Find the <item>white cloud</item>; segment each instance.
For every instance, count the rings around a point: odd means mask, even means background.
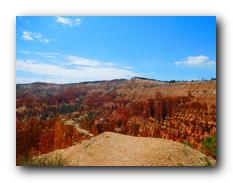
[[[48,58],[55,58],[61,54],[54,52],[33,52],[33,54],[42,56]]]
[[[215,65],[215,61],[209,59],[209,58],[210,57],[201,55],[199,56],[190,56],[181,61],[177,61],[176,60],[175,65],[181,65],[193,67],[213,67],[211,66]]]
[[[24,77],[16,77],[16,83],[19,84],[31,83],[40,81],[40,78],[36,77],[32,77],[34,78],[30,77],[31,78]]]
[[[80,57],[73,56],[69,56],[67,57],[68,65],[72,64],[76,65],[89,66],[98,66],[99,64],[99,62],[93,59],[80,58]]]
[[[51,58],[56,58],[56,56],[52,55],[47,55],[44,57]]]
[[[112,67],[116,65],[115,64],[110,62],[108,62],[107,61],[106,66]]]
[[[37,55],[42,56],[48,58],[55,58],[59,56],[60,55],[62,55],[56,52],[32,52],[25,50],[18,50],[17,52],[22,54],[29,55]]]
[[[20,50],[16,52],[24,54],[28,55],[32,53],[29,51],[24,50]]]
[[[75,56],[68,55],[68,56],[65,57],[65,58],[67,62],[67,63],[63,65],[75,65],[82,66],[99,67],[117,67],[117,65],[115,63],[109,62],[98,61],[94,59],[84,58],[79,57]],[[120,67],[125,69],[129,70],[127,69],[132,69],[132,67],[128,66],[130,67],[125,66],[127,67],[122,66],[124,67]]]
[[[61,24],[65,26],[76,26],[80,25],[82,20],[80,19],[82,18],[70,19],[72,18],[63,17],[59,16],[58,18],[57,16],[56,22]]]
[[[32,32],[24,31],[23,32],[22,38],[27,41],[33,41],[34,40],[32,36]]]
[[[133,69],[135,67],[129,66],[125,66],[122,68],[129,69]]]
[[[125,78],[127,79],[135,76],[139,76],[139,74],[129,70],[110,66],[94,64],[90,62],[89,63],[87,58],[85,61],[81,60],[83,62],[78,62],[81,67],[79,67],[67,68],[66,65],[59,65],[39,63],[40,62],[29,60],[17,60],[16,63],[16,70],[19,71],[30,72],[38,75],[45,76],[47,77],[43,77],[38,81],[45,82],[63,83],[78,82],[85,81],[108,80],[121,78]],[[18,78],[17,80],[26,81],[26,78],[22,79]],[[47,78],[48,79],[43,79],[43,78]],[[98,63],[100,62],[95,61]],[[30,81],[32,80],[27,80]]]
[[[35,40],[43,43],[47,43],[50,42],[50,39],[46,38],[40,33],[31,32],[27,31],[23,31],[22,38],[26,41],[33,41]]]

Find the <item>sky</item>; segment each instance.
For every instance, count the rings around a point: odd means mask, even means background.
[[[192,80],[209,79],[216,76],[216,16],[16,16],[16,83],[48,82],[49,83],[76,83],[85,81],[109,80],[114,79],[129,79],[135,76],[161,80]]]

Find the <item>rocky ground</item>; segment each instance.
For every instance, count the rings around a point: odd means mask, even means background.
[[[64,166],[208,166],[212,165],[213,166],[217,163],[214,159],[207,157],[203,154],[191,148],[190,147],[174,141],[163,139],[144,137],[136,137],[109,132],[104,132],[104,133],[83,142],[62,150],[57,150],[47,154],[41,156],[36,158],[37,159],[43,158],[44,159],[52,159],[58,156],[64,160],[63,163]]]

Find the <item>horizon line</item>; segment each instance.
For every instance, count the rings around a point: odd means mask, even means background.
[[[181,80],[171,79],[173,80],[162,80],[150,78],[137,76],[135,76],[129,79],[123,78],[116,79],[104,80],[83,81],[78,82],[62,83],[58,83],[48,82],[38,81],[26,83],[16,83],[16,85],[20,85],[33,84],[41,83],[48,84],[67,85],[65,84],[74,84],[91,83],[95,83],[106,82],[118,80],[130,80],[137,79],[153,81],[168,83],[172,83],[185,82],[190,82],[211,81],[215,80],[216,82],[217,78],[215,77],[210,77],[209,79],[203,78],[199,79]]]

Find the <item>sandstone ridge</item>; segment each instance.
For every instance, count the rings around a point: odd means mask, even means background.
[[[215,165],[216,161],[193,149],[187,146],[177,142],[171,140],[155,138],[143,137],[136,137],[110,132],[105,132],[101,134],[88,140],[83,141],[83,142],[62,150],[56,150],[47,154],[35,158],[48,157],[46,158],[51,158],[59,154],[64,160],[64,166],[200,166]]]

